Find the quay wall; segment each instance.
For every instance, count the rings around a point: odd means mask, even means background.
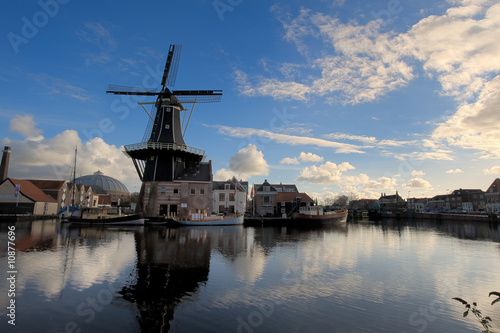
[[[436,213],[415,213],[405,214],[401,213],[399,218],[424,219],[450,221],[485,222],[498,222],[499,220],[496,214],[483,215],[469,214],[458,214]]]

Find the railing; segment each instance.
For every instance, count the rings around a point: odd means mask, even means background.
[[[183,151],[203,156],[205,155],[205,151],[197,148],[192,147],[185,145],[180,145],[175,143],[155,142],[144,142],[140,143],[134,144],[124,146],[125,151],[131,151],[147,149],[170,150],[174,150]]]

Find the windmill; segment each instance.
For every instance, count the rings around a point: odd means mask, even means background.
[[[205,180],[207,171],[200,170],[207,167],[202,164],[205,152],[199,149],[187,146],[184,141],[184,135],[193,110],[196,103],[220,102],[222,95],[222,90],[170,90],[167,86],[173,87],[175,83],[181,50],[181,45],[174,44],[170,46],[161,83],[161,90],[109,85],[106,93],[120,95],[157,96],[156,102],[143,103],[139,102],[146,111],[143,104],[154,104],[154,115],[148,114],[151,120],[144,137],[143,142],[125,146],[125,153],[132,158],[140,179],[144,182],[167,181],[194,181]],[[181,103],[193,103],[187,123],[183,126],[187,111]],[[181,111],[186,111],[181,123]],[[211,176],[211,167],[208,166],[209,171]]]

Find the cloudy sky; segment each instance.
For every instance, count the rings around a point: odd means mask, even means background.
[[[7,1],[0,15],[2,66],[0,70],[0,145],[12,147],[10,177],[68,179],[76,147],[78,147],[78,175],[86,175],[99,170],[124,182],[131,191],[138,191],[140,184],[131,161],[122,153],[123,145],[141,143],[149,117],[137,103],[140,98],[109,95],[105,93],[108,84],[158,88],[170,44],[183,44],[175,89],[222,89],[224,94],[221,103],[197,104],[184,139],[188,145],[205,150],[207,158],[212,160],[215,179],[225,179],[234,175],[250,182],[295,183],[299,189],[321,199],[341,194],[357,197],[377,198],[382,192],[414,197],[442,194],[460,188],[478,188],[486,190],[500,172],[500,2],[483,0],[418,1],[413,0],[363,1],[331,0],[274,2],[270,1],[223,0],[191,2],[177,0],[148,2],[140,5],[135,1],[106,2],[69,0]]]

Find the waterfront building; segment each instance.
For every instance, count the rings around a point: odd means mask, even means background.
[[[374,204],[377,200],[375,199],[359,199],[357,200],[351,200],[349,203],[349,210],[367,210],[372,209]]]
[[[263,184],[254,184],[255,191],[254,198],[254,205],[255,213],[264,216],[273,216],[277,214],[277,195],[278,193],[275,187],[272,186],[266,179]]]
[[[296,207],[301,206],[311,205],[315,202],[305,193],[300,193],[295,184],[271,184],[266,180],[261,184],[255,184],[254,186],[255,192],[253,200],[254,200],[254,208],[256,214],[264,216],[283,216],[283,214],[288,216]]]
[[[469,212],[482,210],[486,209],[485,195],[483,191],[479,189],[461,189],[455,190],[450,194],[444,197],[446,202],[446,207],[450,210],[465,211]]]
[[[31,182],[27,180],[23,180],[11,178],[6,178],[0,185],[0,215],[24,214],[41,216],[48,215],[55,215],[58,211],[58,204],[56,200],[45,193]]]
[[[314,200],[305,193],[301,193],[297,192],[278,192],[277,197],[277,212],[283,217],[289,217],[294,212],[298,211],[297,207],[307,206],[311,206],[314,204]]]
[[[500,211],[500,179],[496,178],[489,187],[484,194],[485,198],[486,205],[486,210],[490,213],[499,213]]]
[[[57,211],[66,206],[66,197],[68,194],[68,189],[67,182],[63,180],[45,180],[29,179],[29,181],[36,186],[46,194],[53,198],[57,203]]]
[[[380,208],[380,209],[385,210],[391,210],[402,209],[406,208],[406,203],[404,199],[398,194],[397,190],[395,195],[386,195],[385,193],[381,194],[380,198],[378,200]]]
[[[213,203],[212,205],[214,213],[223,214],[246,213],[246,207],[248,188],[248,181],[238,181],[234,178],[226,181],[213,181]]]

